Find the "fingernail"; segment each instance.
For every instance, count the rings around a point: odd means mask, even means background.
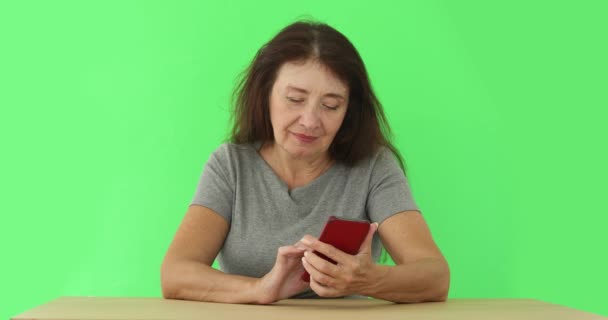
[[[305,257],[308,257],[309,253],[308,251],[305,251],[304,254]]]
[[[311,245],[313,243],[310,240],[305,237],[303,237],[300,241],[305,244],[307,245]]]

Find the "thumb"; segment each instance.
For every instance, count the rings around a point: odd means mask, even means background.
[[[359,254],[365,254],[363,253],[370,254],[371,256],[372,248],[372,241],[374,233],[377,231],[378,227],[378,223],[371,223],[368,233],[359,250]]]

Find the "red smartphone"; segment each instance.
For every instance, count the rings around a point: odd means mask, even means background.
[[[364,220],[348,219],[334,216],[330,216],[318,240],[328,244],[348,254],[354,255],[357,254],[369,231],[370,226],[370,222]],[[315,254],[336,265],[336,262],[328,257],[314,250]],[[310,274],[305,270],[301,277],[302,281],[309,282],[310,280]]]

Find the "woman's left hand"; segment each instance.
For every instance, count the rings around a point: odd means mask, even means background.
[[[372,258],[371,244],[373,236],[378,227],[378,223],[373,223],[370,227],[369,231],[364,241],[356,255],[351,255],[344,252],[309,235],[304,236],[301,241],[305,245],[311,249],[323,254],[328,257],[337,262],[337,264],[333,264],[317,255],[311,251],[307,251],[302,259],[303,266],[310,275],[310,288],[317,294],[322,297],[337,297],[355,294],[364,294],[369,287],[373,286],[374,279],[379,275],[376,274],[376,265]]]

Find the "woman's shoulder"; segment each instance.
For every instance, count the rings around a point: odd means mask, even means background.
[[[366,168],[370,169],[378,165],[384,165],[387,161],[390,162],[395,161],[396,157],[393,151],[389,147],[382,145],[378,145],[373,152],[358,162],[354,167],[362,168]]]
[[[243,143],[239,144],[231,142],[224,142],[218,146],[214,152],[215,153],[239,153],[250,152],[251,150],[255,150],[255,144],[253,143]]]
[[[213,152],[210,157],[210,161],[215,161],[222,165],[228,165],[233,164],[240,161],[246,161],[252,159],[256,156],[256,151],[254,143],[239,144],[230,142],[224,142],[217,147]]]

